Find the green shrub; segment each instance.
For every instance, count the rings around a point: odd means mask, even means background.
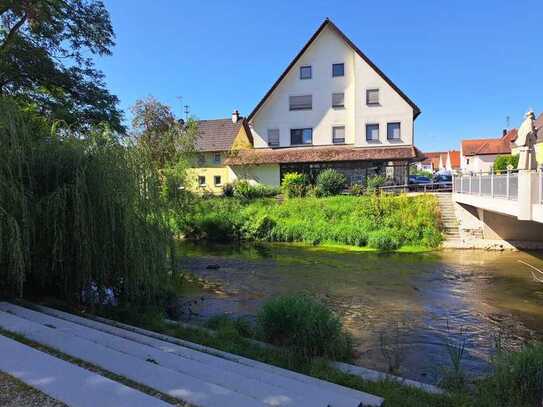
[[[334,169],[325,169],[318,174],[316,181],[316,185],[321,196],[327,196],[338,195],[344,188],[347,181],[345,175],[341,173]]]
[[[384,185],[386,181],[386,177],[385,176],[377,175],[378,176],[368,177],[367,182],[367,192],[370,193],[374,193],[379,192],[379,188]]]
[[[303,174],[295,172],[285,174],[281,185],[283,193],[289,198],[297,197],[301,197],[305,196],[306,192],[307,184],[306,176]]]
[[[364,194],[364,189],[362,185],[358,184],[353,184],[350,189],[350,194],[356,196],[360,196]]]
[[[266,215],[262,215],[251,221],[246,224],[244,230],[246,237],[253,239],[267,240],[271,240],[270,238],[272,234],[273,229],[277,223],[270,216]]]
[[[519,156],[518,154],[516,155],[502,155],[497,157],[493,165],[494,172],[495,171],[506,171],[508,170],[508,166],[511,165],[512,169],[517,169],[519,160]]]
[[[236,181],[233,185],[233,196],[239,199],[246,200],[251,200],[255,199],[275,196],[279,193],[278,189],[265,185],[260,184],[254,185],[245,180]]]
[[[344,332],[341,321],[335,313],[321,303],[305,295],[285,295],[270,300],[264,304],[257,317],[259,333],[264,340],[275,345],[289,348],[296,354],[307,360],[317,356],[323,356],[335,360],[349,360],[353,350],[350,336]]]
[[[234,330],[239,336],[243,337],[250,338],[254,336],[254,328],[252,324],[246,319],[240,317],[234,318],[228,315],[224,314],[220,314],[212,317],[206,321],[205,326],[210,329],[218,331],[229,330]]]
[[[533,343],[518,352],[499,352],[493,360],[493,373],[481,381],[477,387],[479,399],[477,405],[485,407],[496,406],[496,407],[517,406],[522,407],[541,406],[543,401],[543,343]]]
[[[393,250],[398,249],[401,245],[401,241],[396,232],[390,229],[382,229],[380,230],[376,230],[370,233],[368,239],[368,246],[374,248],[382,250]]]

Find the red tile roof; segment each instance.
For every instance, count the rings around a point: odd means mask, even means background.
[[[460,151],[456,150],[450,150],[449,153],[451,161],[451,165],[452,169],[459,169],[461,165],[460,156]]]
[[[384,160],[409,160],[413,161],[420,160],[424,157],[421,152],[413,146],[399,147],[378,147],[366,148],[347,146],[314,146],[310,147],[292,147],[276,149],[265,148],[261,148],[237,151],[224,161],[226,165],[254,165],[267,164],[321,162],[371,160],[381,161]]]
[[[231,118],[225,119],[203,120],[198,121],[198,136],[196,140],[195,150],[201,152],[226,151],[230,150],[232,144],[242,125],[243,119],[238,120],[235,124],[232,122]]]
[[[447,152],[426,152],[428,153],[423,153],[426,158],[423,162],[426,164],[431,164],[434,169],[435,169],[439,168],[440,158],[442,155],[443,157],[443,163],[444,161],[445,163],[446,159]]]
[[[483,155],[511,154],[511,144],[517,139],[517,129],[512,129],[500,138],[479,139],[467,140],[462,140],[462,153],[464,156]]]

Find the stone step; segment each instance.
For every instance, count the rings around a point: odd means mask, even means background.
[[[0,335],[0,370],[13,376],[59,401],[74,407],[114,406],[119,407],[167,407],[172,405],[156,398],[73,364],[6,337]]]
[[[83,340],[87,340],[99,346],[126,354],[131,357],[138,358],[144,362],[152,361],[158,363],[157,367],[170,370],[174,374],[184,374],[227,390],[252,400],[253,405],[267,405],[272,399],[273,405],[284,406],[355,406],[361,402],[365,405],[380,405],[383,400],[365,393],[346,388],[257,362],[250,361],[259,364],[251,366],[247,363],[240,363],[161,340],[132,331],[43,307],[37,312],[11,304],[1,303],[0,307],[17,313],[19,317],[35,320],[42,325],[46,323],[56,327],[56,331]],[[231,402],[223,405],[232,405]]]

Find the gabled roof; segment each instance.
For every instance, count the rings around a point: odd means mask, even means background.
[[[329,27],[337,33],[372,69],[390,86],[413,108],[415,118],[422,112],[417,105],[391,81],[352,41],[328,18],[326,18],[309,40],[290,63],[285,70],[252,111],[247,118],[249,122],[260,109],[276,88],[290,71],[323,30],[327,27]]]
[[[199,152],[208,152],[229,151],[235,138],[243,124],[243,119],[240,118],[236,124],[232,122],[231,118],[225,119],[203,120],[198,120],[198,136],[195,143],[195,150]]]
[[[517,129],[512,129],[505,134],[502,138],[476,139],[470,140],[462,140],[462,153],[464,156],[485,155],[511,154],[511,143],[516,139],[517,133]]]
[[[444,164],[447,156],[447,152],[426,152],[428,153],[423,153],[426,158],[424,158],[426,159],[422,162],[426,164],[431,164],[433,168],[439,168],[440,160],[441,157]]]
[[[277,148],[279,149],[264,148],[241,150],[234,153],[224,161],[226,165],[254,165],[288,163],[300,163],[325,162],[366,160],[377,161],[384,161],[405,160],[416,161],[422,159],[423,156],[421,152],[413,146],[397,147],[378,147],[364,148],[348,146],[313,146],[309,147]]]
[[[460,155],[460,151],[456,150],[451,150],[450,152],[449,150],[449,155],[451,163],[451,168],[454,169],[459,169],[461,165]]]

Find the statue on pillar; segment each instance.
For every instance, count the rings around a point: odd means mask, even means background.
[[[525,114],[525,119],[519,129],[517,138],[515,143],[519,148],[519,157],[518,170],[536,170],[537,168],[536,154],[534,146],[537,136],[535,125],[535,115],[533,111],[530,111]]]

